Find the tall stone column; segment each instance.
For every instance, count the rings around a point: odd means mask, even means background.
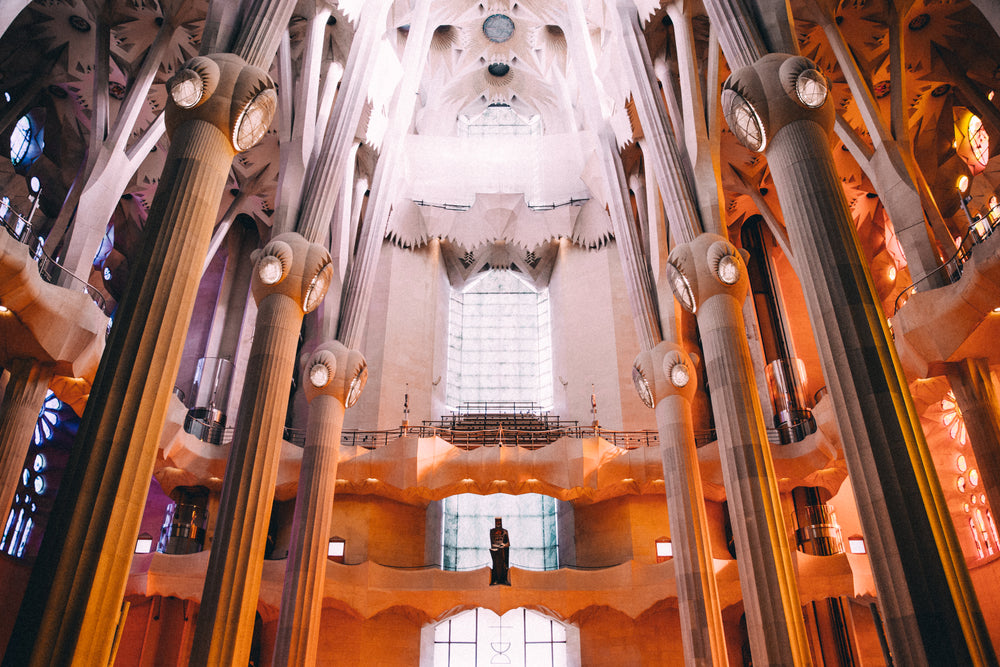
[[[54,664],[103,665],[108,663],[140,522],[182,350],[179,344],[188,329],[204,260],[232,159],[260,139],[274,112],[275,92],[267,74],[231,54],[192,58],[168,83],[167,126],[172,142],[144,231],[145,239],[134,265],[145,268],[145,273],[137,274],[123,299],[77,435],[77,441],[52,514],[4,660],[5,667]]]
[[[53,366],[31,359],[14,359],[4,364],[10,373],[10,379],[6,386],[0,406],[0,516],[5,516],[18,488],[21,471],[30,446],[33,432],[49,383],[53,376]]]
[[[704,233],[688,244],[678,246],[669,254],[667,270],[674,294],[683,307],[697,316],[716,423],[724,481],[736,546],[740,580],[752,654],[756,664],[809,665],[811,660],[776,480],[753,370],[742,311],[749,284],[745,263],[733,245],[720,236]]]
[[[1000,510],[1000,456],[997,451],[1000,446],[1000,408],[987,359],[966,359],[948,366],[947,375],[963,418],[985,492],[995,517]]]
[[[323,247],[310,243],[296,233],[280,234],[253,255],[255,267],[251,288],[258,307],[254,339],[251,348],[234,437],[223,484],[215,531],[189,665],[242,665],[248,661],[262,573],[264,553],[298,339],[304,314],[313,310],[324,298],[334,271],[329,254]]]
[[[723,88],[722,105],[728,123],[746,147],[766,154],[781,205],[826,380],[835,405],[846,460],[871,558],[874,578],[894,659],[902,665],[997,664],[927,446],[887,331],[886,322],[857,240],[854,225],[829,148],[834,111],[828,93],[829,84],[808,58],[771,53],[732,73]]]
[[[702,484],[695,442],[691,404],[696,388],[694,365],[680,345],[662,341],[651,350],[640,353],[634,364],[633,377],[641,399],[649,407],[655,407],[668,508],[685,664],[703,667],[726,667],[728,660],[722,622],[719,597],[710,544]]]
[[[292,528],[292,537],[279,616],[274,661],[275,666],[299,665],[305,667],[316,663],[327,562],[327,556],[332,520],[338,454],[345,410],[356,402],[367,380],[367,367],[363,355],[333,340],[319,346],[306,363],[305,395],[310,404],[306,437]]]

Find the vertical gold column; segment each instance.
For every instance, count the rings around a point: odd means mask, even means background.
[[[361,354],[334,341],[320,345],[307,362],[304,383],[306,397],[309,402],[308,424],[293,522],[291,547],[287,566],[278,625],[274,661],[275,667],[291,665],[307,666],[316,664],[329,541],[332,522],[338,451],[345,410],[357,401],[367,378],[366,362]]]
[[[811,660],[778,490],[754,377],[742,309],[749,285],[744,261],[730,242],[714,234],[703,234],[690,243],[676,247],[668,257],[668,273],[675,296],[685,308],[696,315],[701,337],[718,437],[721,463],[736,547],[739,572],[752,655],[759,664],[810,665]]]
[[[140,268],[123,299],[82,420],[75,447],[4,658],[5,667],[58,664],[107,665],[167,408],[181,357],[183,340],[192,316],[200,275],[235,148],[232,138],[239,114],[256,96],[270,90],[270,78],[233,55],[194,58],[168,84],[167,125],[172,142],[146,225],[143,246],[133,265]],[[199,85],[187,87],[199,94],[188,108],[176,106],[174,99],[182,74]]]
[[[673,343],[661,342],[650,351],[639,353],[633,369],[633,378],[642,400],[650,407],[655,407],[667,500],[685,665],[703,667],[725,667],[728,663],[718,592],[710,543],[701,477],[695,442],[691,403],[696,387],[693,363],[681,347]]]
[[[6,511],[11,505],[19,484],[20,474],[29,449],[34,428],[47,391],[48,385],[53,375],[53,366],[31,359],[14,359],[6,364],[10,379],[5,389],[0,407],[0,521],[6,521]]]
[[[255,268],[251,289],[258,305],[255,333],[251,348],[235,432],[224,479],[216,527],[189,664],[210,666],[246,664],[249,656],[263,564],[264,553],[298,339],[303,316],[321,302],[334,272],[328,251],[292,232],[275,237],[260,251],[254,252]]]

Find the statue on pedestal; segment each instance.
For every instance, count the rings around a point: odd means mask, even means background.
[[[509,575],[509,553],[510,545],[508,531],[502,527],[502,520],[498,516],[495,520],[495,527],[490,530],[490,552],[492,560],[491,580],[489,585],[511,585]]]

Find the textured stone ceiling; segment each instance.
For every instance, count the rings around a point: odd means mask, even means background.
[[[52,226],[92,141],[99,106],[107,102],[107,124],[97,132],[113,133],[148,50],[160,31],[167,42],[152,84],[128,133],[130,147],[152,127],[164,104],[164,81],[198,49],[207,6],[206,0],[37,0],[27,5],[0,40],[0,88],[12,98],[2,109],[5,129],[0,140],[5,146],[12,122],[33,108],[45,124],[46,154],[26,173],[16,173],[8,161],[0,161],[0,189],[26,209],[27,179],[37,175],[42,180],[42,233]],[[412,17],[410,3],[396,3],[389,11],[365,113],[357,132],[362,176],[370,172],[394,94],[403,76],[419,76],[419,99],[410,132],[428,137],[462,137],[463,123],[480,115],[491,104],[508,104],[522,120],[535,122],[543,135],[566,135],[566,141],[583,143],[584,124],[576,69],[568,55],[564,3],[494,0],[482,3],[434,2],[430,15],[434,32],[425,70],[404,73],[399,66]],[[951,232],[963,228],[953,183],[967,167],[953,144],[955,119],[969,102],[956,82],[961,79],[986,93],[1000,86],[1000,41],[969,1],[914,2],[902,20],[906,68],[902,95],[913,152]],[[627,169],[641,169],[641,157],[629,144],[642,136],[627,87],[615,3],[585,3],[590,36],[595,49],[601,110],[625,151]],[[891,111],[889,7],[884,0],[829,2],[887,122]],[[242,193],[233,212],[249,215],[266,236],[276,204],[280,117],[262,143],[235,160],[222,212]],[[732,225],[757,212],[761,199],[781,218],[764,159],[743,149],[722,123],[721,149],[728,221]],[[864,247],[876,264],[904,266],[890,226],[870,183],[849,153],[838,148],[835,153]],[[163,135],[127,185],[112,220],[115,248],[127,257],[134,251],[168,144]],[[818,62],[831,79],[839,113],[862,138],[871,141],[824,33],[814,20],[814,0],[792,2],[802,52]],[[322,58],[345,67],[362,2],[338,2],[326,27]],[[673,27],[657,2],[636,2],[654,63],[675,71]],[[299,69],[310,4],[302,1],[290,25],[288,46],[293,72]],[[610,228],[591,219],[581,230],[553,226],[585,246],[598,247],[606,241]],[[974,209],[1000,186],[999,167],[992,164],[973,179]],[[704,71],[712,43],[709,23],[695,6],[693,26],[699,61]],[[395,241],[412,247],[426,241],[428,224],[402,221],[393,231]],[[507,39],[492,41],[482,27],[488,16],[507,15],[514,28]],[[97,37],[110,25],[110,56],[106,73],[94,64]],[[457,228],[453,236],[469,239],[469,246],[492,241]],[[580,177],[598,201],[603,195],[588,177],[586,159]],[[503,238],[529,250],[540,245],[537,236],[520,239]],[[276,65],[271,72],[283,92],[294,89]],[[456,193],[471,203],[477,192]],[[989,150],[995,154],[1000,137],[996,135]],[[893,285],[879,285],[887,299]]]

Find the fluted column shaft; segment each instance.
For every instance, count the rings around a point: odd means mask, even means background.
[[[657,422],[668,506],[671,538],[685,661],[689,665],[724,667],[728,662],[720,608],[719,596],[709,538],[707,517],[695,442],[690,402],[679,396],[669,396],[656,405]]]
[[[719,33],[719,43],[729,66],[732,70],[752,64],[768,51],[752,14],[746,5],[745,0],[704,0],[704,6],[713,27]]]
[[[715,416],[721,464],[734,537],[751,650],[755,664],[810,665],[811,660],[775,474],[755,380],[742,308],[749,288],[746,266],[736,248],[721,236],[704,233],[691,243],[675,247],[668,259],[668,273],[675,296],[685,309],[696,314],[711,392],[712,409]]]
[[[651,150],[644,152],[646,159],[655,165],[656,182],[671,226],[671,231],[680,242],[690,242],[702,229],[702,220],[699,216],[694,188],[689,179],[689,170],[683,164],[680,151],[669,123],[645,41],[634,6],[620,13],[624,46],[628,55],[636,105],[645,136]],[[718,227],[718,216],[714,215],[706,222],[712,227]]]
[[[774,136],[766,153],[782,206],[825,377],[836,407],[845,456],[862,522],[890,646],[899,665],[997,664],[944,499],[934,466],[886,330],[886,322],[859,247],[850,213],[830,153],[827,132],[816,122],[801,120],[783,126]]]
[[[357,400],[367,378],[367,367],[363,356],[336,341],[320,344],[305,365],[304,391],[310,404],[307,431],[292,529],[292,538],[278,623],[274,662],[275,666],[297,665],[307,667],[316,663],[327,562],[327,552],[331,530],[338,454],[345,410]]]
[[[724,479],[735,542],[753,661],[763,664],[806,665],[811,662],[781,506],[743,319],[741,301],[729,295],[717,295],[702,304],[697,314],[717,431]]]
[[[190,665],[243,665],[248,660],[264,558],[264,553],[298,337],[303,316],[301,307],[290,297],[281,293],[268,295],[259,303],[255,329],[232,447],[229,455],[206,579],[190,661]]]
[[[290,665],[315,665],[319,638],[330,529],[332,525],[333,506],[340,439],[345,411],[343,404],[332,396],[323,395],[315,398],[309,407],[307,431],[292,529],[293,536],[287,565],[276,638],[275,667]]]
[[[95,665],[107,663],[167,409],[183,351],[176,341],[184,339],[193,311],[200,273],[234,151],[226,131],[204,120],[193,120],[176,127],[158,188],[144,231],[147,240],[133,266],[145,267],[145,273],[136,275],[119,308],[103,360],[95,379],[77,439],[4,660],[4,666],[63,664]]]
[[[325,285],[333,274],[328,252],[293,233],[278,235],[253,255],[255,266],[252,288],[258,307],[254,337],[250,352],[234,436],[222,489],[215,531],[189,665],[243,665],[249,658],[269,523],[298,340],[305,311],[314,308],[325,294]]]
[[[286,30],[296,5],[296,0],[252,0],[242,22],[240,31],[232,52],[244,59],[247,64],[267,70],[272,63],[282,36]]]
[[[351,50],[341,83],[322,140],[322,148],[316,156],[305,179],[305,187],[296,228],[304,237],[313,242],[323,242],[328,231],[335,206],[344,185],[344,174],[349,171],[353,172],[353,152],[358,125],[367,97],[366,93],[377,61],[375,52],[385,27],[385,19],[390,0],[370,0],[364,4],[359,26],[351,45]]]
[[[10,373],[10,379],[5,389],[0,407],[0,516],[0,520],[6,520],[6,512],[11,505],[19,484],[21,471],[31,443],[33,431],[53,373],[53,367],[33,359],[14,359],[5,364]]]
[[[662,342],[650,351],[640,353],[635,362],[633,376],[640,387],[640,395],[647,404],[654,402],[659,436],[669,520],[685,665],[705,667],[725,667],[728,662],[701,479],[695,441],[690,402],[696,391],[694,364],[680,346],[670,342]]]
[[[1000,509],[1000,416],[1000,407],[994,387],[988,361],[981,359],[968,359],[949,365],[947,375],[963,419],[976,461],[980,478],[995,518]]]

